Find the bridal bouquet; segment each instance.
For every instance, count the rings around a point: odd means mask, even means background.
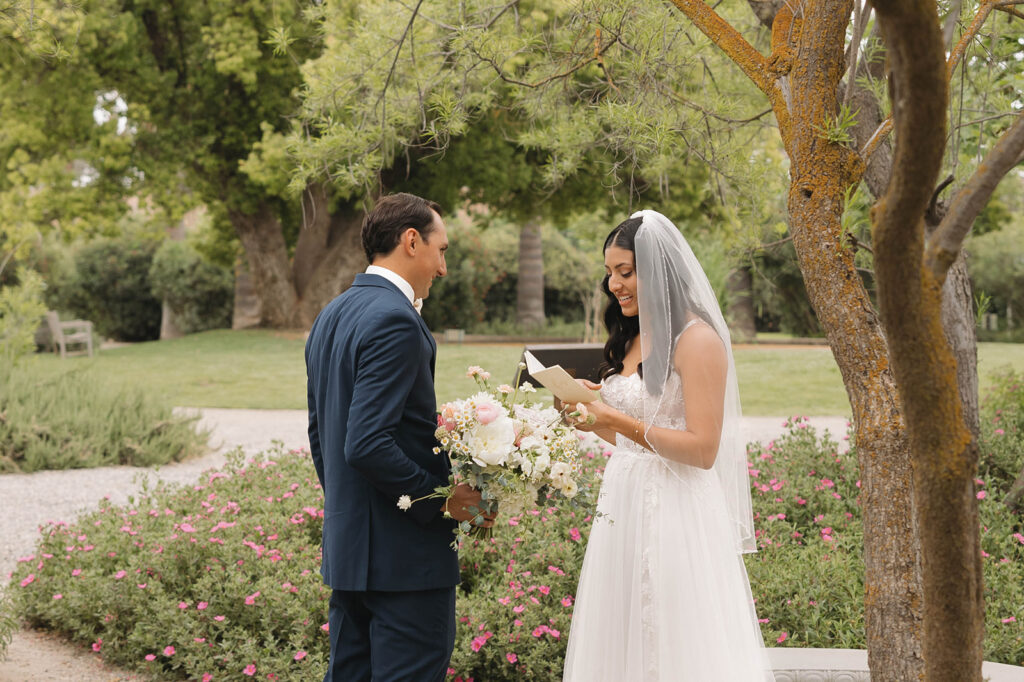
[[[566,499],[573,499],[579,491],[577,479],[581,469],[579,448],[580,440],[574,428],[564,422],[563,416],[580,421],[588,419],[584,406],[566,413],[531,402],[526,397],[537,390],[527,381],[517,388],[504,384],[492,389],[489,380],[491,375],[480,367],[468,367],[467,375],[475,379],[480,390],[467,398],[450,402],[441,406],[436,434],[439,446],[434,448],[435,455],[446,451],[452,465],[452,475],[448,486],[436,489],[429,497],[448,497],[456,483],[467,483],[482,494],[480,514],[495,514],[500,505],[505,512],[513,515],[551,494]],[[486,532],[490,529],[478,528],[463,520],[456,529],[455,547],[470,532]],[[415,500],[404,494],[398,501],[399,508],[408,509]]]

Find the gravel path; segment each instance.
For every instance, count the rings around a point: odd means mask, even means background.
[[[224,453],[239,445],[249,454],[269,448],[274,440],[281,440],[286,448],[307,447],[306,412],[302,410],[257,410],[202,409],[185,411],[201,415],[199,425],[211,431],[212,452],[199,458],[154,469],[127,467],[108,467],[92,469],[0,475],[0,498],[3,502],[3,512],[0,516],[0,576],[5,584],[19,557],[32,554],[39,526],[51,520],[72,521],[81,513],[95,508],[101,499],[108,496],[115,504],[122,504],[139,491],[143,478],[179,483],[195,481],[201,472],[225,464]],[[142,679],[105,665],[88,650],[47,634],[34,631],[16,633],[5,660],[0,661],[0,682],[49,681],[101,682]],[[744,433],[748,441],[766,441],[785,433],[782,417],[746,417],[744,421]],[[827,429],[840,441],[846,430],[846,418],[811,418],[812,425],[820,431]]]

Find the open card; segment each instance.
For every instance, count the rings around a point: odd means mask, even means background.
[[[563,402],[571,404],[593,402],[599,398],[599,394],[595,391],[585,388],[576,382],[561,366],[557,365],[546,367],[529,352],[525,350],[524,357],[529,374]]]

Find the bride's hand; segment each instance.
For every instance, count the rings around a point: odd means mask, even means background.
[[[585,431],[606,431],[610,428],[616,416],[620,414],[619,411],[602,402],[596,400],[583,406],[589,418],[583,424],[573,424],[577,429]]]

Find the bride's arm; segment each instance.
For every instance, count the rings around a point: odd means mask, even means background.
[[[681,337],[675,352],[674,363],[676,371],[683,377],[683,392],[686,414],[686,430],[680,430],[663,427],[650,427],[641,420],[599,403],[593,403],[588,406],[598,419],[593,430],[612,430],[669,459],[704,469],[710,469],[715,461],[721,436],[728,358],[721,340],[712,328],[702,325],[696,325]]]

